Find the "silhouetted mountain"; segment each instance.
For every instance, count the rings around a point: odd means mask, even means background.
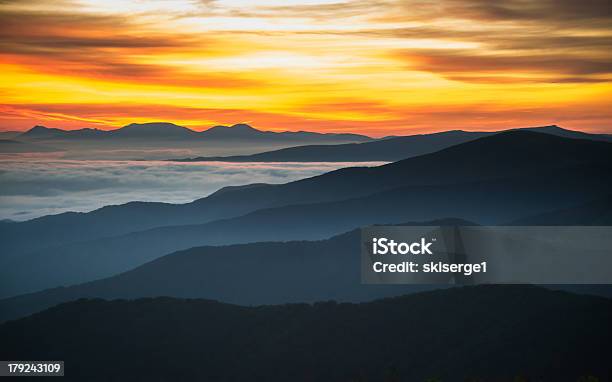
[[[81,300],[61,305],[32,316],[0,325],[0,337],[4,339],[0,354],[1,359],[59,359],[65,361],[67,380],[124,380],[300,381],[423,381],[434,377],[444,381],[487,380],[506,381],[519,377],[547,381],[576,381],[582,376],[592,376],[603,382],[612,376],[609,363],[609,345],[612,341],[609,325],[612,319],[612,300],[555,292],[531,286],[476,286],[434,291],[359,304],[339,304],[332,302],[252,307],[242,307],[205,300],[186,300],[163,297],[130,301]]]
[[[162,122],[153,122],[149,123],[133,123],[115,130],[110,130],[107,134],[113,137],[146,139],[147,138],[165,138],[176,139],[183,138],[187,139],[195,137],[199,134],[198,133],[187,128],[170,123]]]
[[[257,135],[262,132],[246,124],[236,124],[232,126],[227,126],[221,125],[215,126],[203,132],[206,136],[211,137],[224,137],[245,138],[249,138]]]
[[[571,130],[562,128],[556,125],[550,125],[548,126],[526,128],[517,129],[519,130],[545,133],[558,136],[567,138],[582,139],[588,139],[600,141],[612,142],[612,135],[608,134],[594,134]]]
[[[339,145],[311,145],[286,148],[252,155],[217,157],[202,157],[186,159],[180,159],[176,161],[219,161],[242,162],[316,162],[387,161],[395,161],[433,152],[458,144],[489,135],[494,133],[455,131],[448,132],[400,137],[396,137],[372,142],[343,144]]]
[[[362,285],[360,279],[360,230],[353,231],[321,241],[266,242],[218,247],[198,247],[167,255],[122,274],[104,279],[68,287],[56,288],[30,294],[0,300],[0,321],[19,317],[36,312],[59,303],[80,298],[132,298],[162,296],[189,298],[204,298],[245,305],[275,304],[294,302],[311,302],[319,300],[362,301],[430,289],[434,286]],[[457,219],[445,219],[428,222],[405,223],[401,225],[431,226],[450,225],[472,225],[473,223]],[[100,267],[93,258],[90,267]]]
[[[29,130],[21,134],[20,133],[20,137],[25,138],[39,138],[43,139],[55,137],[59,136],[67,132],[63,130],[55,128],[50,128],[40,125],[36,125]]]
[[[215,126],[200,133],[208,139],[216,138],[221,139],[252,140],[264,140],[273,139],[297,141],[323,140],[327,137],[336,139],[340,138],[347,141],[358,142],[362,142],[371,141],[372,139],[363,135],[355,134],[317,133],[301,131],[295,132],[283,132],[261,131],[254,128],[247,124],[236,124],[232,126]]]
[[[298,144],[302,142],[328,142],[332,143],[347,142],[363,142],[373,140],[365,135],[304,132],[280,132],[262,131],[245,124],[238,124],[231,126],[215,126],[207,130],[199,132],[169,122],[153,122],[149,123],[133,123],[117,129],[107,131],[88,128],[73,130],[66,130],[36,126],[20,135],[22,139],[55,140],[69,139],[78,140],[102,140],[102,142],[112,139],[136,138],[143,139],[183,139],[190,140],[194,139],[209,140],[269,140],[286,141]]]
[[[430,153],[455,145],[479,138],[496,134],[496,132],[472,132],[456,130],[438,133],[395,137],[370,142],[342,144],[338,145],[312,145],[293,147],[249,155],[213,157],[202,157],[182,159],[174,159],[174,161],[189,162],[208,161],[249,162],[315,162],[322,161],[333,162],[386,161],[395,161]],[[554,125],[549,126],[515,129],[511,131],[530,131],[577,139],[587,139],[612,142],[612,136],[601,134],[590,134],[564,129]]]
[[[64,130],[56,128],[50,128],[38,125],[19,135],[19,139],[30,140],[43,140],[66,139],[88,139],[102,137],[108,134],[108,132],[102,130],[87,128],[75,130]]]
[[[244,124],[229,126],[218,126],[199,132],[167,122],[153,122],[149,123],[135,123],[116,129],[108,131],[90,128],[73,130],[66,130],[37,126],[17,137],[20,140],[36,143],[43,143],[65,151],[65,156],[74,159],[108,159],[112,160],[123,159],[166,159],[173,156],[222,155],[241,155],[295,146],[311,144],[337,144],[372,141],[370,137],[354,134],[326,134],[310,132],[281,132],[261,131]]]
[[[4,257],[2,264],[12,271],[1,279],[5,296],[68,283],[80,282],[111,275],[123,271],[170,252],[201,245],[219,245],[274,240],[321,239],[361,226],[377,223],[397,223],[405,221],[421,221],[457,216],[482,224],[499,224],[536,214],[563,208],[612,194],[612,181],[608,175],[612,167],[612,151],[609,143],[570,139],[529,132],[508,132],[458,145],[438,152],[374,168],[348,168],[284,185],[247,187],[229,190],[178,208],[183,211],[182,220],[195,210],[203,220],[206,214],[255,211],[242,216],[200,224],[162,227],[113,237],[107,233],[141,225],[168,222],[177,210],[175,206],[138,204],[133,216],[128,208],[118,207],[106,211],[112,217],[106,221],[97,219],[94,214],[71,215],[70,227],[80,233],[62,242],[60,238],[48,236],[55,230],[67,237],[66,231],[46,224],[54,219],[38,219],[38,226],[21,223],[0,227],[5,248],[13,245],[12,254],[28,246],[32,252]],[[40,244],[42,240],[27,241],[32,232],[19,232],[27,226],[36,228],[47,241],[47,247]],[[93,228],[100,227],[102,234]],[[48,246],[55,240],[56,246]]]

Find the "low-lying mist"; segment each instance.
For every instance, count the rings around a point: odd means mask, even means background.
[[[73,160],[41,155],[4,155],[0,160],[0,218],[21,221],[45,215],[71,211],[88,211],[110,204],[119,204],[131,201],[157,201],[175,203],[184,203],[203,197],[225,186],[255,183],[282,183],[316,175],[343,167],[364,165],[368,166],[379,165],[381,162],[353,163],[243,163],[209,162],[184,163],[153,160],[140,161],[132,160]]]

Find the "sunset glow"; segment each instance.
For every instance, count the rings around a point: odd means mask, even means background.
[[[378,136],[458,129],[485,130],[552,124],[583,131],[612,133],[612,18],[607,1],[510,1],[498,6],[496,2],[457,0],[435,1],[339,1],[308,0],[296,1],[185,0],[177,1],[12,0],[0,2],[0,130],[26,130],[36,124],[69,129],[87,127],[110,129],[134,122],[168,121],[199,130],[218,124],[248,123],[263,130],[347,131]]]

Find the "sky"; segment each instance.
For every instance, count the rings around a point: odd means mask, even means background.
[[[377,136],[430,132],[452,129],[487,130],[554,124],[583,131],[612,133],[612,9],[608,0],[473,1],[463,0],[357,0],[351,1],[329,0],[156,0],[0,0],[0,131],[25,130],[37,124],[68,129],[91,127],[113,129],[133,122],[170,121],[199,131],[218,124],[248,123],[262,130],[286,131],[354,132]]]

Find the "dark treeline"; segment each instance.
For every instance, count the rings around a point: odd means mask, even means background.
[[[590,375],[602,381],[612,377],[610,359],[612,300],[598,297],[576,295],[528,286],[479,286],[434,291],[358,304],[328,302],[251,307],[224,304],[207,300],[163,298],[128,300],[81,300],[60,305],[29,317],[0,325],[0,336],[3,340],[0,359],[64,360],[67,380],[226,381],[467,381],[514,380],[517,375],[535,381],[576,381]]]

